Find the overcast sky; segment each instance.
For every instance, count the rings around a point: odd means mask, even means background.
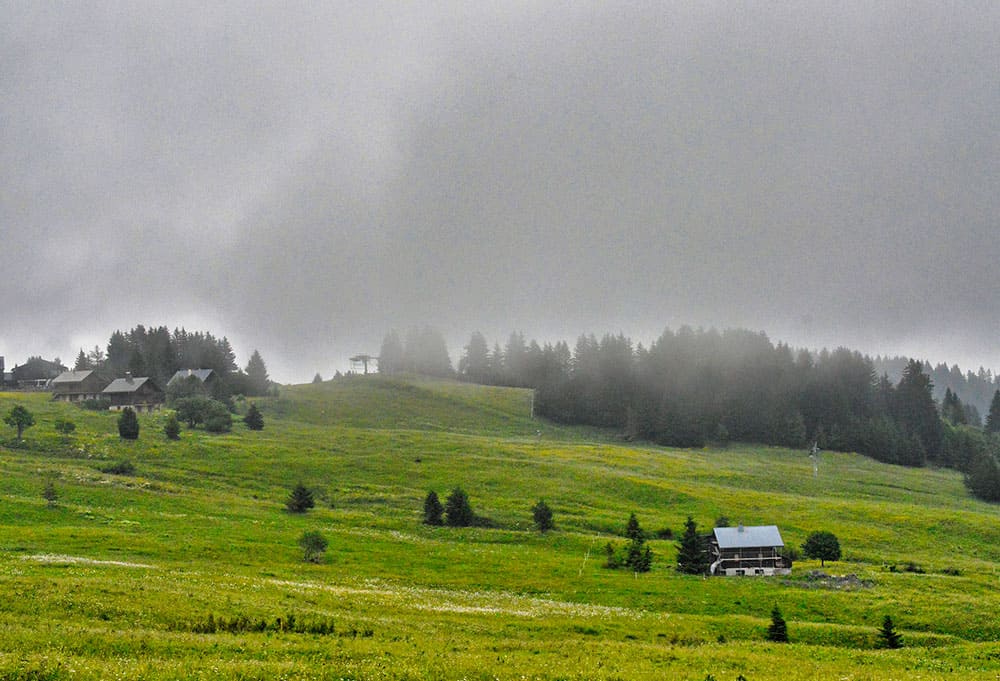
[[[134,3],[3,3],[0,9],[0,349],[9,367],[34,353],[71,363],[77,352],[139,323],[210,331],[233,341],[241,366],[257,347],[279,381],[300,382],[344,368],[351,353],[377,353],[385,331],[426,322],[446,333],[456,353],[474,329],[502,343],[512,329],[541,340],[573,339],[582,332],[619,332],[648,343],[667,326],[746,327],[806,348],[843,345],[869,353],[908,354],[971,368],[1000,365],[1000,3],[470,2],[408,3]]]

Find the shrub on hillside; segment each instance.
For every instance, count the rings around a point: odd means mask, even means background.
[[[425,499],[423,508],[424,518],[423,522],[429,525],[438,526],[443,525],[443,517],[444,509],[435,491],[431,489],[428,493]]]
[[[475,519],[467,494],[459,487],[455,487],[446,500],[445,509],[445,517],[447,525],[454,527],[464,527],[471,526]]]
[[[786,643],[789,641],[786,622],[785,622],[777,605],[775,605],[771,613],[771,623],[768,628],[767,633],[767,641]]]
[[[120,438],[133,440],[138,439],[140,430],[139,422],[135,411],[130,407],[125,407],[122,411],[117,422]]]
[[[194,428],[203,422],[205,412],[207,408],[208,399],[203,397],[187,397],[176,400],[174,404],[177,418],[185,423],[190,428]]]
[[[885,615],[878,636],[880,648],[897,649],[902,647],[902,636],[895,631],[894,623],[889,615]]]
[[[101,467],[100,470],[105,473],[117,475],[130,475],[134,474],[136,470],[134,465],[129,459],[123,459],[123,460]]]
[[[200,397],[190,397],[177,400],[175,404],[177,418],[186,423],[190,429],[201,424],[205,424],[205,429],[211,432],[228,432],[232,425],[232,417],[228,407],[221,401]]]
[[[251,403],[246,415],[244,416],[243,421],[249,430],[261,431],[264,427],[264,420],[262,415],[254,403]]]
[[[50,507],[55,506],[58,498],[58,493],[53,483],[50,479],[45,485],[42,492],[42,496]]]
[[[54,429],[63,436],[63,438],[68,440],[69,436],[75,431],[76,425],[72,420],[60,418],[54,422]]]
[[[554,529],[553,513],[551,509],[544,500],[539,500],[532,508],[533,521],[537,530],[541,532],[545,532]]]
[[[328,546],[328,542],[319,531],[305,531],[301,536],[298,542],[303,551],[303,559],[307,562],[320,563],[324,553]]]
[[[286,507],[289,512],[296,513],[304,513],[309,509],[314,507],[315,503],[312,492],[301,482],[295,486],[286,502]]]
[[[108,411],[111,406],[111,401],[107,399],[88,399],[78,403],[80,407],[87,410],[94,411]]]
[[[164,435],[170,440],[178,440],[180,436],[180,425],[175,413],[171,412],[167,417],[164,427]]]
[[[212,400],[210,408],[204,422],[205,430],[212,433],[217,433],[230,432],[232,428],[232,416],[226,406],[220,402]]]

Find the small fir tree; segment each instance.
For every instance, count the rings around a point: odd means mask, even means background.
[[[321,563],[323,554],[328,546],[328,542],[320,532],[314,530],[304,532],[301,536],[298,542],[303,551],[303,558],[306,562]]]
[[[895,630],[894,623],[888,614],[884,616],[883,622],[878,635],[881,648],[896,649],[903,647],[902,636]]]
[[[606,556],[604,567],[611,569],[616,569],[621,567],[622,563],[615,546],[610,542],[608,542],[604,549]]]
[[[645,541],[645,534],[640,525],[634,512],[629,515],[630,516],[626,526],[625,536],[631,541],[641,543]]]
[[[446,501],[445,508],[445,516],[447,525],[454,527],[464,527],[472,525],[475,518],[467,495],[460,487],[456,487],[449,495]]]
[[[138,419],[135,411],[130,407],[125,407],[119,416],[117,424],[120,437],[124,439],[134,440],[138,439],[140,428]]]
[[[677,571],[687,574],[703,574],[707,572],[710,564],[704,541],[697,531],[697,526],[692,517],[688,516],[685,526],[685,531],[678,545]]]
[[[42,496],[46,501],[50,507],[55,506],[58,498],[58,494],[53,482],[50,479],[45,485],[42,492]]]
[[[423,523],[434,526],[439,526],[443,525],[443,518],[444,508],[440,502],[439,498],[435,491],[431,489],[428,493],[424,501],[423,511],[424,513]]]
[[[243,420],[248,429],[258,431],[263,430],[264,424],[264,420],[262,415],[254,403],[251,403],[246,415],[244,416]]]
[[[777,605],[775,605],[771,613],[771,623],[768,628],[767,633],[767,641],[786,643],[789,642],[786,622],[785,622]]]
[[[23,439],[23,434],[24,430],[34,425],[35,421],[33,414],[27,408],[22,405],[16,405],[9,410],[4,418],[4,422],[8,425],[17,429],[17,438],[19,441]]]
[[[553,513],[551,509],[542,498],[532,508],[533,521],[537,530],[544,533],[554,528]]]
[[[838,561],[841,556],[841,549],[837,537],[829,531],[818,531],[812,533],[808,536],[806,541],[802,546],[802,553],[807,557],[821,560],[821,566],[825,566],[825,560]]]
[[[647,572],[651,569],[652,555],[651,551],[646,544],[646,537],[634,513],[632,513],[626,527],[626,537],[630,540],[625,550],[624,565],[636,572]]]
[[[170,412],[167,417],[164,427],[164,435],[170,440],[178,440],[180,436],[180,425],[175,412]]]
[[[318,384],[323,382],[323,378],[319,372],[317,372],[313,378],[312,383],[314,384]]]
[[[304,513],[309,509],[315,506],[314,498],[312,493],[303,483],[299,482],[292,491],[289,497],[286,501],[286,506],[289,512],[296,513]]]

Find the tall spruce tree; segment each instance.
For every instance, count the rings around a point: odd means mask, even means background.
[[[677,571],[687,574],[703,574],[707,572],[710,564],[709,557],[705,547],[705,543],[703,539],[698,533],[696,524],[692,517],[688,516],[685,526],[685,532],[677,545],[678,549]]]
[[[87,355],[81,348],[73,366],[73,371],[85,371],[93,368]]]
[[[405,371],[405,360],[403,344],[397,331],[393,329],[386,334],[381,345],[378,364],[378,372],[384,374],[393,374]]]
[[[921,362],[911,359],[904,370],[902,378],[896,388],[895,395],[894,415],[906,434],[911,437],[910,444],[903,452],[899,462],[905,465],[919,466],[924,464],[923,455],[936,459],[939,453],[942,437],[942,425],[933,396],[933,385]]]
[[[257,350],[255,348],[248,362],[246,369],[248,394],[260,396],[267,394],[270,382],[264,361]]]
[[[994,392],[990,406],[985,426],[986,431],[992,433],[1000,433],[1000,388]]]
[[[489,379],[490,374],[489,357],[489,349],[485,337],[478,331],[473,333],[468,344],[464,349],[464,353],[459,362],[459,374],[466,380],[477,383],[486,383]]]

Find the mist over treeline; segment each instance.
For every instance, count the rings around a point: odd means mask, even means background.
[[[647,347],[622,335],[581,335],[572,348],[564,341],[542,344],[513,332],[502,349],[496,341],[491,348],[483,334],[473,332],[454,372],[443,336],[428,327],[411,330],[403,340],[394,330],[383,341],[379,367],[381,373],[411,372],[457,377],[474,383],[534,388],[536,413],[559,422],[619,429],[625,437],[671,446],[695,447],[732,440],[792,447],[815,445],[823,449],[858,452],[887,463],[915,466],[933,465],[958,469],[971,478],[990,480],[979,496],[1000,499],[1000,474],[997,469],[997,441],[984,432],[979,402],[989,404],[986,432],[1000,431],[1000,396],[995,378],[987,371],[964,374],[941,365],[934,370],[919,360],[892,358],[875,360],[846,348],[813,352],[773,342],[764,333],[738,329],[668,329]],[[945,393],[935,401],[934,378],[939,376]]]

